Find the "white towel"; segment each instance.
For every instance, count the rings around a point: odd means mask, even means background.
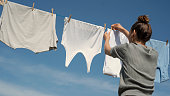
[[[65,23],[63,31],[62,40],[62,44],[64,47],[66,51],[66,59],[65,66],[68,67],[69,65],[69,64],[76,54],[80,52],[81,53],[84,55],[87,65],[87,72],[90,72],[90,68],[93,57],[98,54],[101,53],[102,43],[104,31],[104,27],[99,26],[95,25],[80,21],[73,19],[71,19],[69,23],[67,22],[68,20],[67,16],[65,19]]]
[[[112,56],[106,55],[105,54],[105,59],[103,69],[103,74],[115,77],[120,77],[119,72],[120,74],[121,67],[121,63],[123,63],[119,60],[121,59],[110,57]],[[121,44],[128,43],[128,40],[124,34],[118,31],[115,31],[108,29],[107,32],[111,32],[110,35],[110,39],[109,43],[111,47],[111,48]]]
[[[51,13],[40,10],[34,8],[33,12],[31,7],[30,7],[15,3],[8,1],[7,4],[4,5],[1,17],[0,28],[0,40],[4,43],[12,48],[16,49],[17,48],[26,48],[36,53],[37,53],[50,50],[51,49],[56,49],[57,47],[56,43],[58,40],[57,36],[56,35],[55,24],[56,18],[56,14],[53,14],[53,17]]]

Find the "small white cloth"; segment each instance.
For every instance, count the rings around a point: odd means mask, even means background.
[[[65,19],[65,23],[63,31],[62,40],[62,42],[61,42],[64,47],[66,51],[66,57],[65,66],[68,67],[71,61],[78,52],[79,54],[79,52],[83,54],[85,58],[87,65],[87,72],[90,72],[90,68],[93,57],[98,54],[101,53],[102,45],[103,36],[104,32],[104,27],[91,24],[77,20],[73,19],[71,19],[69,23],[67,22],[68,20],[67,16]]]
[[[1,17],[0,28],[0,40],[4,43],[10,47],[15,49],[18,48],[26,48],[36,53],[37,53],[45,51],[49,51],[51,49],[56,49],[57,47],[57,43],[58,39],[56,35],[55,24],[56,18],[56,14],[53,14],[53,17],[51,13],[40,10],[34,8],[33,12],[31,7],[30,7],[15,3],[8,1],[7,4],[4,5]]]
[[[122,61],[121,63],[120,59],[111,57],[112,56],[106,55],[105,54],[105,59],[103,69],[103,74],[115,77],[120,77],[119,73],[120,73]],[[109,43],[111,47],[111,48],[121,44],[128,43],[128,40],[126,36],[122,33],[121,32],[108,29],[107,28],[107,32],[111,32],[110,35],[110,39]]]

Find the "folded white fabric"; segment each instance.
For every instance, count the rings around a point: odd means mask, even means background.
[[[0,30],[0,40],[10,47],[15,49],[18,48],[26,48],[36,53],[42,52],[44,51],[48,51],[51,49],[56,49],[57,47],[57,43],[58,39],[56,35],[55,24],[56,18],[56,14],[53,14],[53,17],[51,13],[40,10],[34,8],[33,12],[31,7],[30,7],[15,3],[8,1],[7,4],[4,5],[1,17],[1,20],[0,25],[1,23]]]
[[[106,55],[105,54],[105,59],[103,69],[103,74],[115,77],[120,77],[119,73],[120,73],[122,61],[121,63],[120,59],[111,57],[112,56]],[[128,43],[128,39],[127,38],[123,33],[116,31],[108,29],[107,28],[107,32],[111,32],[110,35],[110,39],[109,43],[111,47],[111,48],[121,44]]]
[[[66,59],[65,66],[68,67],[69,65],[69,64],[76,54],[80,52],[81,53],[84,55],[87,65],[87,72],[90,72],[90,68],[93,57],[98,54],[101,53],[102,43],[104,31],[104,27],[91,24],[77,20],[73,19],[71,19],[69,23],[67,22],[68,20],[67,16],[65,19],[65,23],[63,31],[62,40],[62,42],[61,42],[64,47],[66,51]]]

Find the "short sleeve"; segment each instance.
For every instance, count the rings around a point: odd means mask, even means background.
[[[119,58],[120,60],[124,60],[125,58],[126,53],[128,44],[126,43],[124,44],[123,44],[116,46],[112,48],[111,47],[110,53],[113,58]]]

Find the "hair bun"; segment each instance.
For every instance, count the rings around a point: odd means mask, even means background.
[[[149,23],[149,19],[147,15],[143,15],[138,17],[138,22],[144,23],[148,24]]]

